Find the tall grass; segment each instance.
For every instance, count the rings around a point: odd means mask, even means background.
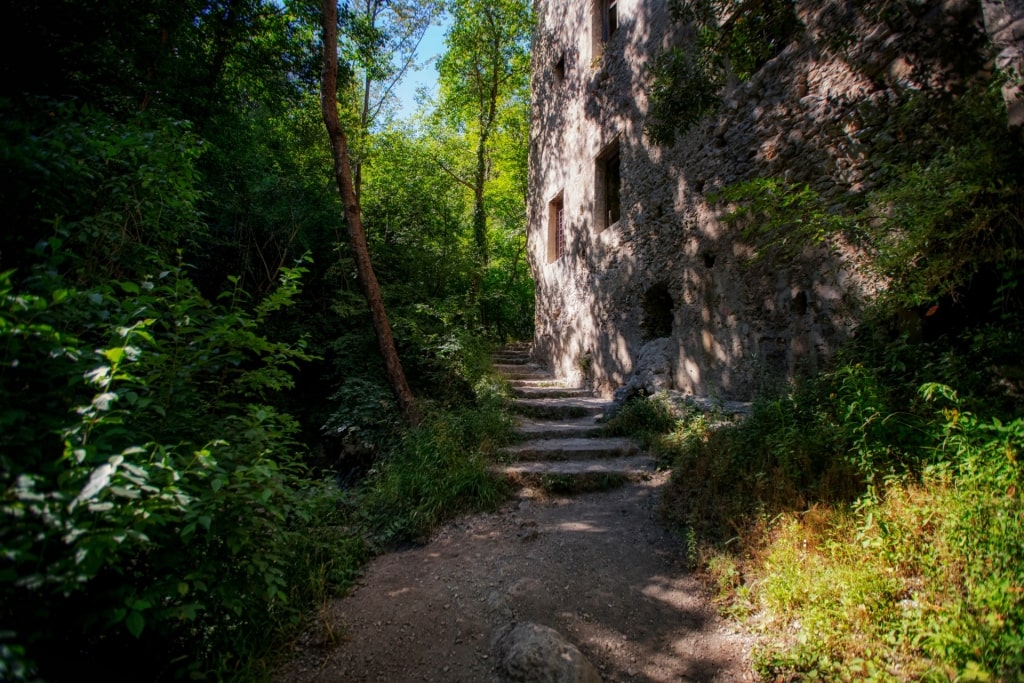
[[[695,559],[725,612],[746,619],[761,636],[754,657],[760,674],[775,680],[1024,680],[1024,507],[1021,503],[1024,418],[980,417],[948,385],[922,384],[912,408],[883,405],[893,396],[877,375],[846,365],[781,398],[760,402],[747,422],[709,429],[706,420],[685,419],[657,438],[655,446],[673,462],[673,477],[662,507],[665,518],[694,542]],[[869,407],[868,395],[874,395],[879,404]]]
[[[396,448],[382,457],[370,474],[359,497],[357,516],[365,533],[375,546],[383,547],[396,542],[422,539],[440,522],[467,510],[494,508],[508,494],[504,483],[489,470],[496,449],[511,439],[512,423],[505,410],[501,384],[487,377],[478,382],[475,389],[476,399],[474,405],[429,412],[422,425],[406,433]]]

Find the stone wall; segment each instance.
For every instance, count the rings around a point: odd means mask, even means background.
[[[898,154],[901,134],[886,116],[911,92],[948,83],[984,63],[980,4],[973,2],[932,2],[901,32],[884,23],[873,24],[843,2],[797,2],[798,13],[807,30],[747,81],[727,87],[722,108],[669,147],[654,146],[642,132],[648,108],[648,66],[656,52],[670,45],[686,45],[689,29],[671,21],[664,0],[618,0],[616,31],[605,41],[601,31],[601,0],[538,0],[533,59],[533,116],[530,153],[529,254],[537,286],[535,355],[559,375],[607,394],[630,379],[644,345],[658,338],[669,358],[673,388],[694,394],[746,400],[768,386],[817,368],[853,330],[863,305],[881,285],[860,272],[856,250],[840,242],[805,247],[795,257],[751,259],[752,247],[707,199],[708,194],[737,182],[770,175],[810,185],[828,202],[841,202],[871,188],[887,160]],[[621,212],[617,222],[607,226],[606,161],[618,150]],[[560,258],[554,245],[556,208],[564,208],[565,248]],[[950,48],[967,66],[946,64]],[[849,41],[837,48],[834,36],[842,34]]]

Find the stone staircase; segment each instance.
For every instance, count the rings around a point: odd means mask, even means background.
[[[641,452],[635,442],[628,438],[603,436],[597,419],[612,402],[592,396],[588,390],[568,387],[549,372],[530,362],[530,344],[519,343],[505,347],[493,355],[494,369],[509,381],[515,398],[512,408],[517,415],[517,433],[522,440],[503,449],[499,455],[505,463],[499,466],[500,471],[515,484],[527,490],[539,489],[560,492],[574,492],[606,488],[622,483],[648,478],[655,468],[654,458]]]

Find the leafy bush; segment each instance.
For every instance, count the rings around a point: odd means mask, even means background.
[[[0,335],[3,345],[0,475],[3,487],[0,582],[6,678],[65,677],[85,665],[96,668],[102,661],[152,676],[185,653],[193,675],[219,675],[261,655],[281,625],[297,620],[314,584],[310,576],[330,572],[332,554],[362,552],[339,530],[331,530],[330,488],[308,481],[294,440],[295,421],[265,402],[270,395],[290,385],[289,369],[307,357],[300,344],[267,341],[257,330],[267,316],[293,298],[301,269],[286,270],[279,290],[247,311],[240,292],[229,292],[218,305],[198,295],[181,266],[161,266],[158,274],[79,289],[68,285],[48,266],[61,260],[57,251],[24,283],[15,283],[9,270],[0,279]],[[44,657],[55,650],[65,653],[61,658]]]
[[[290,48],[301,48],[291,16],[260,2],[223,17],[196,5],[110,13],[98,5],[74,7],[75,21],[54,22],[42,7],[26,7],[18,16],[59,39],[44,74],[0,102],[0,198],[7,219],[0,240],[0,680],[68,680],[86,670],[108,679],[255,678],[270,645],[331,589],[348,581],[367,549],[341,515],[339,490],[309,473],[294,418],[282,407],[296,368],[311,361],[300,332],[280,320],[297,299],[303,267],[284,268],[305,248],[302,231],[337,213],[323,187],[322,129],[315,100],[300,113],[293,80],[279,67]],[[140,31],[105,30],[133,13]],[[303,55],[289,54],[291,68]]]
[[[656,442],[658,436],[670,432],[676,425],[678,418],[667,397],[663,394],[650,397],[640,397],[629,400],[605,424],[604,429],[610,435],[627,435],[636,437],[644,449],[651,448]]]
[[[376,546],[384,546],[397,542],[421,539],[442,521],[458,513],[496,505],[505,495],[504,485],[489,469],[494,452],[510,440],[512,428],[499,387],[484,380],[477,385],[478,402],[475,406],[431,412],[421,425],[405,434],[400,445],[384,456],[371,473],[357,512],[362,525]]]
[[[176,249],[190,245],[204,230],[197,207],[203,196],[196,167],[202,145],[187,122],[140,113],[125,122],[89,108],[42,100],[30,103],[31,116],[44,117],[47,125],[34,127],[25,122],[29,114],[5,101],[0,101],[0,137],[6,145],[5,182],[0,192],[13,227],[0,238],[8,263],[21,264],[28,251],[57,234],[64,244],[66,255],[74,253],[82,279],[123,278],[144,270],[153,252],[171,260]]]
[[[811,400],[814,391],[808,387],[804,393],[756,402],[751,416],[736,426],[724,425],[711,429],[704,419],[689,420],[661,440],[658,447],[672,463],[673,478],[665,500],[664,512],[674,525],[691,530],[704,542],[721,543],[756,526],[759,519],[787,510],[803,509],[821,500],[851,500],[863,490],[863,479],[843,456],[844,436],[834,428],[833,407],[826,402]]]
[[[1024,580],[1024,512],[1018,496],[1022,471],[1017,458],[1024,435],[1024,420],[983,422],[968,412],[961,412],[955,402],[938,413],[931,426],[936,448],[944,452],[939,464],[927,468],[919,484],[893,479],[884,498],[865,495],[851,511],[812,510],[780,519],[748,580],[754,581],[766,617],[765,633],[774,633],[756,656],[763,674],[776,676],[797,673],[811,678],[874,677],[905,680],[956,677],[962,680],[1014,680],[1023,667],[1021,629],[1024,609],[1019,587]],[[925,385],[923,394],[955,396],[947,387]],[[750,594],[732,598],[750,602]]]
[[[730,76],[746,81],[770,59],[779,53],[799,34],[803,27],[796,14],[793,0],[762,0],[754,11],[740,0],[672,0],[670,7],[673,19],[692,27],[696,34],[695,45],[668,49],[656,56],[652,65],[651,109],[645,127],[652,140],[659,144],[673,144],[677,133],[684,133],[719,106],[722,91]]]

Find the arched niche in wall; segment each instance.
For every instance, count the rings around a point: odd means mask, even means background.
[[[666,282],[659,282],[650,287],[644,294],[643,301],[642,333],[645,340],[648,340],[672,336],[675,304]]]

